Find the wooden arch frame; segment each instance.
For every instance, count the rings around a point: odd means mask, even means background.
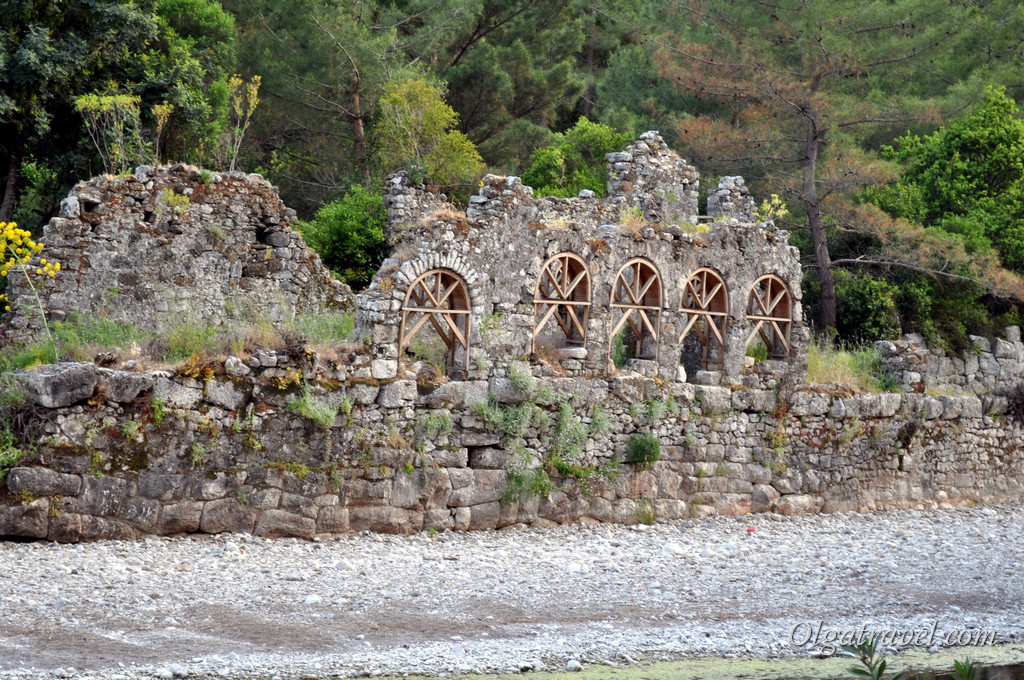
[[[401,321],[399,333],[399,355],[423,326],[429,322],[447,346],[446,367],[468,371],[469,360],[471,305],[468,287],[462,277],[449,269],[432,269],[419,276],[410,286],[401,310]],[[460,347],[462,355],[461,367],[456,365]]]
[[[545,263],[539,276],[534,296],[534,327],[532,335],[535,352],[537,338],[551,319],[556,321],[565,335],[568,345],[585,345],[592,296],[590,271],[584,260],[572,252],[563,252],[551,258]]]
[[[746,342],[748,346],[758,335],[768,348],[769,358],[776,359],[788,359],[791,349],[791,334],[793,305],[792,298],[788,285],[776,275],[765,275],[756,280],[750,289],[746,312],[748,321],[754,322],[754,326]]]
[[[687,278],[681,298],[679,310],[686,320],[684,328],[679,337],[680,345],[691,330],[695,330],[702,346],[702,368],[706,370],[723,367],[725,339],[729,308],[728,289],[722,277],[717,271],[706,267],[697,269]],[[711,354],[716,348],[717,356]]]
[[[614,310],[620,310],[620,316],[615,320],[609,338],[610,344],[627,322],[637,341],[635,356],[639,359],[656,359],[659,339],[660,313],[662,306],[662,291],[661,278],[657,268],[653,263],[641,258],[633,258],[618,270],[612,288],[610,307]],[[645,337],[649,335],[653,344],[643,342]]]

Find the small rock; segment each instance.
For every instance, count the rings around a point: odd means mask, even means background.
[[[581,663],[575,659],[570,659],[566,665],[566,672],[579,672],[583,670]]]

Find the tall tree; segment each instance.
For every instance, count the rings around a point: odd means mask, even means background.
[[[0,221],[10,221],[22,186],[22,165],[35,146],[54,130],[70,125],[81,134],[84,130],[73,111],[72,98],[89,86],[108,79],[122,81],[129,66],[124,55],[142,52],[157,32],[152,0],[109,2],[98,0],[70,0],[64,3],[38,2],[31,0],[6,0],[0,13],[0,111],[0,171],[4,178],[3,196],[0,200]]]
[[[689,157],[715,169],[743,167],[783,190],[800,204],[810,238],[821,295],[818,323],[823,329],[836,327],[835,283],[827,233],[831,224],[841,222],[851,229],[863,225],[864,214],[852,209],[850,199],[857,188],[887,178],[892,170],[864,151],[864,147],[907,126],[939,121],[947,95],[955,91],[960,106],[966,92],[978,90],[979,70],[990,64],[1021,61],[1021,9],[1009,0],[970,0],[954,3],[937,0],[781,0],[769,4],[730,0],[694,0],[676,4],[678,26],[686,26],[685,32],[661,36],[657,60],[663,76],[672,79],[683,92],[715,104],[717,112],[681,119],[677,125]]]

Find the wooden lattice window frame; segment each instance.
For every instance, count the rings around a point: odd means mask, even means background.
[[[535,308],[533,338],[535,351],[537,338],[553,318],[564,333],[568,344],[580,346],[585,344],[591,303],[591,279],[589,269],[581,257],[573,253],[560,253],[545,262],[538,280],[534,297]]]
[[[617,272],[612,289],[610,307],[621,312],[610,334],[610,341],[614,343],[614,339],[627,322],[636,339],[639,347],[643,345],[644,330],[649,333],[654,343],[654,353],[636,357],[643,359],[656,359],[659,341],[660,313],[662,306],[662,289],[660,273],[654,264],[641,258],[634,258],[621,267]],[[637,316],[637,322],[632,318],[635,312]]]
[[[455,272],[445,269],[433,269],[421,275],[410,285],[401,312],[401,323],[399,333],[399,355],[428,321],[447,346],[447,368],[456,368],[457,349],[462,348],[462,369],[468,370],[470,337],[471,301],[465,280]]]
[[[759,336],[768,349],[770,359],[788,359],[791,351],[791,337],[793,304],[790,289],[782,279],[772,274],[758,278],[751,287],[747,307],[747,320],[755,324],[747,340],[747,346]]]
[[[705,370],[723,366],[725,340],[729,306],[728,289],[721,275],[711,268],[700,268],[693,272],[687,279],[681,299],[679,311],[685,316],[686,324],[679,338],[680,345],[691,330],[695,331],[702,345],[702,366]],[[714,348],[718,349],[718,359],[712,359],[709,352]]]

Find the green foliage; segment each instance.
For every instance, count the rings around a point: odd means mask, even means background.
[[[434,411],[421,418],[421,423],[425,433],[428,438],[433,439],[439,436],[446,436],[451,433],[454,425],[453,420],[449,412],[445,411]]]
[[[905,135],[897,140],[898,149],[888,148],[889,155],[903,166],[903,178],[882,199],[881,206],[904,216],[918,217],[922,223],[962,235],[971,251],[986,250],[991,243],[996,246],[1005,265],[1017,271],[1024,271],[1024,130],[1024,122],[1017,117],[1016,104],[998,88],[988,88],[981,106],[968,116],[950,122],[930,136]],[[907,209],[916,202],[886,200],[893,193],[901,195],[918,195],[921,208],[917,211]]]
[[[311,344],[333,344],[349,340],[352,336],[354,328],[354,312],[326,312],[316,315],[299,315],[285,322],[284,326],[290,332],[300,334]]]
[[[1,485],[9,470],[19,465],[26,455],[26,451],[18,446],[19,440],[6,413],[0,410],[0,483]]]
[[[181,361],[190,357],[210,353],[219,348],[220,344],[217,340],[217,328],[185,321],[173,327],[168,334],[166,358],[171,361]]]
[[[456,129],[459,120],[458,115],[445,101],[442,87],[422,77],[407,77],[386,83],[381,99],[377,131],[380,157],[386,168],[393,170],[405,168],[414,176],[440,186],[468,186],[478,178],[483,168],[483,162],[470,139]]]
[[[844,653],[855,658],[859,665],[847,668],[848,672],[855,676],[877,680],[882,680],[887,666],[885,656],[877,653],[874,644],[871,640],[865,640],[857,645],[846,645],[840,646]],[[899,680],[905,673],[901,672],[892,676],[889,680]]]
[[[325,266],[357,290],[367,286],[389,250],[384,230],[386,215],[381,195],[369,191],[355,184],[342,199],[327,204],[319,210],[313,220],[300,223],[296,226],[308,244],[319,253]]]
[[[326,430],[332,427],[338,414],[338,407],[312,396],[309,391],[308,387],[305,387],[302,396],[298,399],[289,401],[288,409],[313,422]]]
[[[649,466],[660,459],[660,443],[657,437],[649,433],[635,433],[627,440],[625,461],[643,469]]]
[[[524,391],[530,390],[534,385],[535,379],[528,365],[521,362],[512,362],[509,367],[508,372],[509,381],[518,389]]]
[[[521,501],[536,496],[546,498],[548,494],[556,488],[552,483],[546,471],[541,468],[533,466],[534,457],[532,453],[521,445],[517,445],[513,450],[510,456],[508,465],[506,466],[508,482],[501,499],[503,505]]]
[[[604,196],[607,178],[605,154],[622,150],[630,141],[630,133],[616,133],[611,127],[582,118],[575,125],[564,133],[556,133],[551,144],[534,152],[531,158],[531,166],[523,175],[524,183],[535,188],[535,196],[573,197],[584,189],[592,190],[599,196]]]
[[[837,271],[835,278],[837,305],[837,331],[844,341],[858,343],[886,339],[893,339],[899,336],[900,330],[896,301],[898,290],[892,283],[884,279],[867,276],[857,276],[844,271]]]
[[[594,403],[591,413],[591,421],[587,429],[589,435],[604,435],[609,433],[611,428],[609,419],[606,410],[599,404]]]
[[[640,523],[647,525],[654,525],[658,519],[652,502],[650,499],[640,499],[637,501],[636,520]]]

